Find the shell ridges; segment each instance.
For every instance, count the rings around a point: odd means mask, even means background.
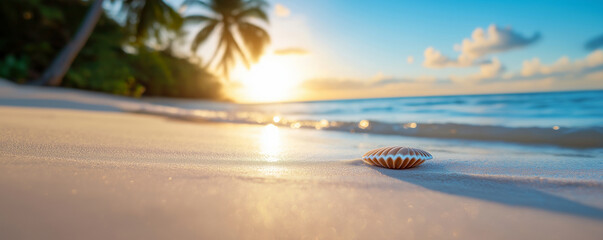
[[[407,147],[400,147],[396,146],[394,147],[384,147],[372,150],[368,152],[363,155],[362,160],[367,164],[386,168],[395,169],[403,169],[416,167],[420,165],[426,161],[431,159],[434,157],[431,154],[423,150]]]

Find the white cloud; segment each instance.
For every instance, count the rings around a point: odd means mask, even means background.
[[[592,81],[602,81],[603,79],[603,70],[595,72],[589,74],[585,76],[585,79]]]
[[[414,57],[412,56],[408,56],[407,59],[407,63],[409,64],[413,64],[414,62]]]
[[[500,62],[497,58],[493,58],[491,63],[487,64],[484,64],[480,66],[480,73],[482,78],[492,78],[498,75],[504,71],[504,68]]]
[[[430,68],[458,67],[466,67],[474,65],[472,60],[466,58],[452,59],[444,55],[439,51],[432,47],[428,47],[424,52],[425,59],[423,65],[424,66]]]
[[[460,47],[461,54],[473,59],[481,57],[493,53],[506,51],[517,48],[523,47],[534,43],[540,39],[540,34],[536,33],[531,37],[526,37],[514,31],[509,27],[501,28],[493,24],[488,27],[487,32],[481,28],[476,28],[473,32],[471,38],[464,39]]]
[[[577,81],[585,80],[603,82],[603,50],[595,50],[584,58],[573,61],[566,57],[562,57],[557,61],[550,65],[543,65],[538,58],[530,60],[524,61],[524,65],[520,72],[506,72],[504,65],[500,62],[498,58],[493,58],[490,62],[479,64],[479,71],[471,74],[461,76],[453,75],[442,78],[426,75],[418,77],[403,77],[387,76],[380,73],[369,79],[315,79],[306,83],[305,87],[316,89],[329,89],[333,90],[352,89],[368,89],[379,88],[387,86],[401,86],[411,84],[441,84],[452,83],[464,85],[470,84],[473,88],[478,85],[498,83],[525,82],[540,81],[547,78],[547,82],[567,82],[568,80]],[[439,57],[440,61],[452,61],[452,60]],[[438,55],[433,58],[438,60]]]
[[[562,57],[554,63],[548,65],[542,64],[538,58],[525,61],[523,70],[514,72],[508,72],[498,58],[493,58],[490,62],[479,65],[479,71],[472,74],[439,78],[432,75],[426,75],[418,77],[399,77],[378,73],[371,78],[363,79],[336,79],[330,78],[316,79],[304,82],[302,87],[313,94],[321,93],[325,96],[352,98],[363,97],[372,97],[395,96],[422,94],[446,94],[529,91],[587,89],[603,88],[603,50],[595,50],[583,58],[572,61],[566,57]],[[451,61],[437,56],[432,52],[434,59],[442,59]]]
[[[275,12],[278,17],[288,17],[290,14],[291,13],[289,9],[281,4],[276,4],[275,7]]]
[[[377,88],[382,87],[387,85],[409,83],[422,82],[426,81],[426,77],[412,78],[401,78],[385,75],[381,72],[379,72],[371,78],[367,79],[345,79],[329,78],[313,79],[305,81],[302,86],[307,89],[318,90],[336,90],[355,89],[359,90]]]
[[[491,62],[484,64],[480,65],[480,71],[474,74],[459,77],[455,76],[450,76],[450,78],[453,82],[462,83],[476,83],[486,79],[492,79],[500,77],[503,77],[502,74],[505,70],[503,65],[501,63],[497,58],[493,58]]]
[[[473,32],[471,38],[464,39],[461,44],[454,45],[454,49],[461,52],[457,58],[450,58],[444,55],[439,51],[429,46],[424,52],[425,60],[423,64],[425,67],[432,68],[457,67],[466,67],[491,63],[492,62],[481,58],[493,53],[506,51],[526,46],[535,42],[541,37],[537,32],[531,38],[527,38],[509,28],[500,28],[493,24],[488,27],[487,32],[480,28],[476,28]]]
[[[603,50],[595,50],[588,55],[583,59],[578,59],[572,62],[566,55],[558,59],[557,61],[550,65],[546,65],[542,63],[539,58],[533,58],[533,59],[524,61],[521,71],[521,76],[527,77],[537,75],[549,75],[556,74],[573,73],[577,73],[594,68],[603,66]]]

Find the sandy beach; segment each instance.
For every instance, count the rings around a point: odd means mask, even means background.
[[[124,112],[120,107],[139,104],[135,101],[63,89],[39,89],[5,85],[0,88],[0,193],[0,239],[359,239],[599,239],[603,234],[603,171],[600,149],[576,149],[467,141],[372,135],[284,128],[260,125],[183,121],[177,119]],[[387,145],[406,145],[419,147],[432,153],[436,158],[415,169],[398,171],[377,168],[363,164],[359,157],[368,150]]]
[[[603,1],[376,1],[182,0],[0,0],[0,222],[0,240],[243,239],[442,240],[603,240],[603,31]]]

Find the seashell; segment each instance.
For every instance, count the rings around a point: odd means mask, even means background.
[[[393,169],[405,169],[415,167],[433,158],[431,154],[425,151],[418,149],[406,147],[384,147],[372,150],[363,155],[362,159],[365,163],[376,166]]]

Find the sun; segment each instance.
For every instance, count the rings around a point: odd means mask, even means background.
[[[248,70],[242,67],[238,68],[233,71],[233,78],[240,82],[242,86],[231,94],[234,99],[240,102],[275,102],[291,100],[295,97],[296,93],[295,88],[302,80],[302,74],[299,68],[300,65],[295,56],[283,56],[270,54],[261,58],[259,62],[253,66]]]

